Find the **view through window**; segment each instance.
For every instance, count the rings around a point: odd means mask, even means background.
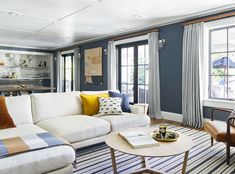
[[[209,41],[210,67],[210,76],[209,80],[210,88],[209,87],[210,91],[209,98],[219,99],[234,100],[235,98],[235,26],[231,27],[227,27],[216,29],[210,30],[209,37]]]
[[[119,46],[119,63],[120,67],[119,80],[119,87],[120,91],[129,95],[130,102],[133,103],[146,103],[148,99],[148,89],[149,65],[148,46],[147,42],[140,42],[136,43],[133,43]]]

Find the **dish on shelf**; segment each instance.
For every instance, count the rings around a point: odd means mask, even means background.
[[[154,131],[150,133],[150,136],[157,141],[166,142],[171,142],[176,141],[179,137],[180,135],[178,133],[171,131],[166,131],[166,136],[163,138],[162,138],[160,133],[155,131]]]

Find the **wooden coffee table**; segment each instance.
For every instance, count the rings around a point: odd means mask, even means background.
[[[105,143],[110,147],[111,156],[112,160],[113,172],[115,174],[117,174],[117,170],[115,156],[115,150],[128,154],[139,156],[143,157],[145,162],[145,167],[137,171],[132,172],[132,174],[150,173],[153,174],[161,174],[161,172],[159,172],[149,167],[148,158],[149,157],[163,157],[172,156],[180,154],[185,153],[184,158],[183,166],[182,170],[182,174],[185,174],[187,163],[189,151],[192,147],[193,143],[191,139],[185,135],[181,134],[177,141],[173,142],[159,142],[159,144],[161,145],[152,147],[137,149],[133,149],[119,134],[118,136],[118,132],[113,132],[108,135],[107,135],[105,139]],[[158,128],[139,128],[137,129],[128,129],[131,130],[141,130],[141,131],[149,133]]]

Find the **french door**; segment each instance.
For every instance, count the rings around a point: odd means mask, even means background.
[[[63,59],[63,92],[73,91],[74,87],[74,57],[73,53],[69,54],[66,54],[62,55]]]
[[[146,103],[148,99],[148,92],[149,70],[149,66],[148,45],[147,41],[143,41],[141,42],[137,42],[118,46],[119,64],[119,90],[123,93],[125,93],[129,95],[130,104],[131,103]]]

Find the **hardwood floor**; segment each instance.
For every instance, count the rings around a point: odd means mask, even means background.
[[[183,125],[179,122],[169,120],[163,119],[153,119],[152,117],[151,121],[151,125],[154,125],[164,123],[171,124],[183,127],[188,128],[199,130],[205,131],[204,130],[203,128],[199,129],[194,128],[187,126]]]

